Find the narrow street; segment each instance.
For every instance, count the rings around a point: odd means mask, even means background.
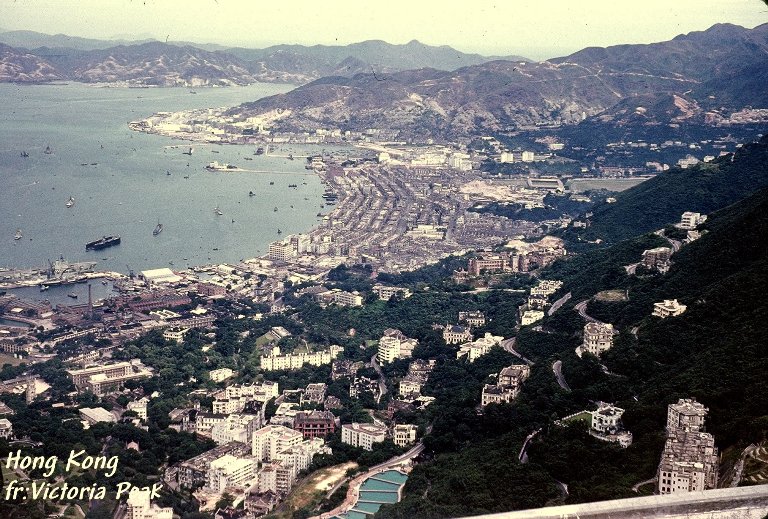
[[[559,359],[552,364],[552,370],[555,376],[560,387],[565,390],[570,392],[571,390],[566,381],[562,373],[562,363]]]

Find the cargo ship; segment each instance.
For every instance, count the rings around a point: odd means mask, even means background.
[[[115,236],[105,236],[101,239],[86,243],[86,250],[99,250],[116,245],[120,244],[121,240],[120,236],[119,235]]]

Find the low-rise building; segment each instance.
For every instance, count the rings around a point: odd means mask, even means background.
[[[658,247],[651,249],[645,250],[642,254],[641,264],[647,268],[653,270],[657,270],[663,273],[669,269],[669,264],[672,253],[672,249],[668,247]]]
[[[412,424],[399,424],[394,426],[393,431],[393,440],[396,445],[403,447],[410,445],[416,442],[417,432],[417,426]]]
[[[13,427],[11,422],[6,418],[0,418],[0,438],[4,439],[9,440],[13,438]]]
[[[373,450],[373,444],[383,442],[386,438],[387,431],[386,427],[365,423],[353,423],[342,425],[342,442],[353,446],[362,448],[365,450]]]
[[[588,322],[584,328],[584,340],[582,346],[583,350],[593,355],[598,356],[612,347],[614,331],[613,325],[600,322]]]
[[[332,345],[328,350],[324,350],[308,353],[304,352],[279,355],[279,348],[275,349],[278,353],[261,357],[261,368],[266,371],[287,370],[293,370],[300,369],[306,364],[317,366],[331,363],[344,349],[337,345]]]
[[[185,335],[189,332],[189,328],[175,327],[171,327],[173,328],[168,328],[163,331],[163,338],[167,340],[172,340],[178,343],[183,341]]]
[[[117,418],[112,413],[101,407],[94,408],[83,408],[79,410],[80,417],[90,425],[100,422],[117,422]]]
[[[443,334],[443,338],[446,344],[459,344],[472,341],[473,337],[469,327],[458,325],[452,325],[448,324],[444,327]]]
[[[665,300],[661,302],[654,303],[654,307],[652,315],[663,318],[678,316],[685,312],[687,306],[679,303],[676,298],[672,300]]]
[[[524,363],[520,365],[513,365],[506,367],[499,373],[498,377],[497,384],[485,384],[481,396],[481,406],[484,407],[491,403],[509,403],[519,395],[522,384],[530,375],[530,367]]]
[[[126,407],[127,410],[135,412],[139,418],[146,421],[147,419],[147,407],[149,400],[145,397],[138,400],[129,402]]]
[[[129,493],[126,503],[126,519],[173,519],[173,507],[160,507],[155,504],[151,503],[151,491],[148,489],[133,488]]]
[[[230,414],[223,420],[217,422],[211,428],[211,437],[217,445],[223,445],[234,441],[246,443],[251,440],[253,432],[258,429],[263,425],[260,415],[248,414]]]
[[[458,320],[461,322],[466,322],[468,326],[473,327],[480,327],[485,325],[486,319],[484,313],[480,311],[464,311],[458,313]]]
[[[633,438],[632,433],[623,429],[623,425],[621,420],[624,410],[611,404],[602,402],[598,402],[598,408],[594,411],[589,411],[591,416],[590,433],[592,436],[602,440],[614,442],[625,448],[631,445]]]
[[[230,378],[234,375],[234,371],[229,368],[220,368],[222,369],[211,370],[209,373],[209,378],[214,382],[218,383]]]
[[[308,404],[311,405],[319,405],[323,403],[325,399],[327,387],[325,383],[309,383],[302,394],[300,400],[300,404],[303,406]]]
[[[539,310],[525,310],[521,316],[521,325],[525,326],[530,325],[544,318],[544,312]]]
[[[372,291],[382,300],[388,301],[393,295],[399,294],[401,298],[405,299],[411,296],[412,292],[407,288],[400,287],[388,286],[377,284],[372,287]]]
[[[297,413],[294,419],[294,429],[302,434],[304,439],[323,438],[329,434],[335,432],[336,427],[335,416],[330,411],[313,411],[309,412],[303,411]]]
[[[466,356],[469,362],[473,362],[480,357],[488,353],[491,349],[493,347],[499,344],[504,338],[501,336],[496,336],[486,332],[484,336],[470,343],[466,343],[461,345],[457,354],[457,359]]]
[[[126,381],[150,377],[152,373],[137,359],[88,367],[81,369],[66,370],[68,374],[79,391],[90,391],[99,396],[121,389]]]

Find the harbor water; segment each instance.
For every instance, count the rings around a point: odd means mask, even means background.
[[[70,261],[97,261],[95,269],[122,272],[162,267],[181,268],[194,265],[237,261],[266,253],[269,243],[291,233],[307,232],[316,224],[323,188],[318,177],[305,167],[304,159],[288,160],[287,154],[304,155],[323,151],[319,146],[300,148],[288,145],[274,151],[284,156],[255,155],[256,146],[199,144],[131,131],[126,124],[157,112],[235,105],[292,89],[290,85],[261,84],[244,87],[198,89],[194,95],[186,88],[105,88],[73,83],[58,85],[28,85],[0,84],[4,108],[0,131],[0,267],[41,268],[61,256]],[[100,250],[85,250],[85,243],[118,234],[121,244]],[[214,161],[232,164],[251,172],[208,172],[204,166]],[[161,233],[152,235],[158,223],[164,225]],[[23,236],[14,240],[17,229]],[[66,207],[71,196],[75,204]]]

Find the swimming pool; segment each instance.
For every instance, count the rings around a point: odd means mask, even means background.
[[[400,490],[405,483],[408,477],[406,474],[397,470],[389,470],[369,477],[361,484],[358,500],[349,511],[334,517],[334,519],[370,519],[379,509],[384,504],[389,504],[398,502],[400,498]]]

